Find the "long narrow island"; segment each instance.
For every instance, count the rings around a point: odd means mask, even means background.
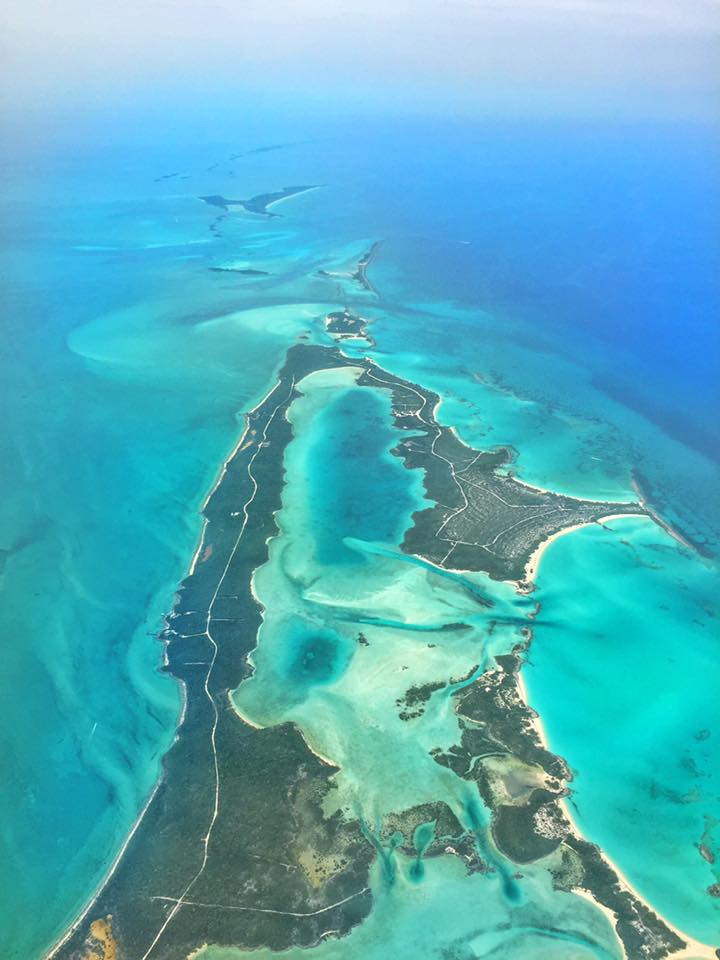
[[[245,430],[203,505],[203,536],[164,631],[166,669],[182,683],[185,701],[174,745],[165,758],[162,777],[96,896],[49,957],[177,960],[201,954],[207,944],[279,951],[342,939],[373,912],[377,864],[387,884],[395,882],[394,858],[407,858],[419,883],[424,859],[457,857],[467,872],[498,878],[509,906],[522,901],[523,870],[540,863],[550,874],[555,891],[574,891],[594,901],[611,921],[625,957],[652,960],[682,955],[688,943],[631,890],[598,848],[579,834],[564,805],[570,773],[564,761],[547,750],[533,712],[525,701],[519,675],[538,609],[531,596],[538,550],[558,533],[618,515],[648,515],[643,504],[594,502],[530,488],[512,476],[512,449],[474,450],[435,418],[440,397],[419,385],[401,379],[370,360],[349,357],[339,348],[347,335],[363,336],[363,323],[345,310],[328,319],[324,328],[336,345],[299,343],[291,347],[273,389],[247,416]],[[283,506],[286,454],[293,437],[293,410],[312,378],[340,376],[355,386],[387,399],[398,440],[392,452],[410,470],[422,476],[426,506],[415,513],[396,554],[430,577],[449,578],[466,596],[469,620],[440,624],[437,636],[451,636],[481,621],[488,636],[504,621],[512,638],[500,652],[479,658],[467,674],[409,686],[397,700],[395,724],[419,724],[441,694],[450,702],[458,733],[456,743],[431,745],[426,759],[468,799],[454,806],[451,790],[410,808],[385,811],[381,822],[331,806],[340,767],[335,757],[322,756],[295,720],[265,725],[242,713],[243,686],[262,669],[253,661],[266,609],[255,589],[255,578],[281,533],[276,516]],[[372,615],[343,612],[341,618],[357,638],[356,658],[374,642]],[[481,583],[508,582],[526,605],[510,618]],[[315,669],[330,640],[323,634],[323,644],[306,646],[302,668]],[[321,603],[305,584],[302,602]],[[437,643],[424,643],[429,656]]]

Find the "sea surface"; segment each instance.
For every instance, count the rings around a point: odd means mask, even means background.
[[[322,317],[347,302],[371,319],[377,363],[442,395],[438,416],[475,446],[513,445],[519,478],[560,492],[603,499],[634,498],[633,477],[688,546],[647,521],[616,521],[560,537],[544,556],[534,596],[542,604],[525,673],[531,702],[544,721],[551,746],[574,770],[571,802],[583,831],[606,850],[650,903],[690,936],[720,944],[720,902],[705,891],[720,879],[718,547],[720,454],[718,309],[720,305],[718,131],[709,127],[563,120],[517,121],[286,115],[227,105],[221,123],[138,116],[88,119],[44,143],[17,142],[4,156],[0,252],[4,285],[0,525],[1,620],[5,651],[0,683],[0,935],[6,960],[38,959],[91,897],[153,787],[180,710],[180,692],[164,673],[157,632],[199,539],[201,502],[242,429],[243,416],[269,389],[287,348],[300,337],[323,343]],[[468,636],[436,653],[424,632],[442,608],[463,606],[453,579],[433,578],[392,553],[422,496],[422,480],[391,457],[392,431],[382,394],[319,379],[292,413],[307,424],[290,450],[283,530],[256,582],[282,599],[264,625],[255,678],[235,692],[237,707],[266,724],[292,714],[319,748],[350,756],[339,794],[368,820],[442,790],[461,804],[462,788],[425,751],[452,741],[452,711],[435,697],[424,726],[425,750],[389,721],[381,696],[367,703],[388,742],[387,769],[348,712],[345,740],[325,744],[319,716],[335,717],[366,681],[337,616],[338,605],[362,607],[361,580],[373,602],[378,636],[400,637],[394,656],[417,665],[418,679],[462,675],[471,653]],[[476,954],[511,950],[508,939],[463,928],[479,879],[463,886],[457,864],[443,858],[429,865],[422,884],[384,885],[381,857],[373,880],[377,906],[369,923],[352,934],[360,957],[375,957],[392,929],[399,950],[410,942],[420,909],[438,919],[426,944],[441,943],[448,923]],[[515,955],[558,957],[560,948],[539,935],[528,904],[557,919],[567,910],[586,939],[568,945],[568,957],[615,955],[604,919],[585,902],[550,890],[544,872],[531,870],[516,903],[499,864],[492,913],[499,930],[510,910],[527,910]],[[203,194],[245,198],[293,184],[318,185],[263,218],[204,204]],[[375,240],[383,240],[368,273],[376,293],[318,276],[318,270],[346,273]],[[289,587],[314,572],[303,566],[302,538],[313,536],[323,570],[313,595]],[[302,646],[307,613],[328,619],[319,649]],[[486,583],[509,612],[523,612],[510,586]],[[397,609],[421,630],[397,630]],[[716,855],[714,867],[699,854],[700,843]]]

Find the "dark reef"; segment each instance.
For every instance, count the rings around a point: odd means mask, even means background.
[[[241,268],[217,266],[207,268],[212,272],[225,273],[232,273],[244,276],[257,277],[266,276],[270,276],[270,272],[252,268]]]

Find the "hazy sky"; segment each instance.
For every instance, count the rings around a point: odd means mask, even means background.
[[[711,111],[720,100],[720,0],[362,0],[64,0],[4,0],[2,13],[3,93],[7,103],[115,100],[148,89],[225,88],[305,91],[338,99],[381,98],[399,107],[451,101],[457,110],[497,108],[612,111],[626,107],[650,111]]]

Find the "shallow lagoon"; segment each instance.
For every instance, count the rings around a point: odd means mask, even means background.
[[[661,492],[664,509],[710,540],[717,528],[716,467],[707,458],[708,444],[694,450],[628,409],[632,384],[682,400],[686,429],[702,421],[709,402],[709,339],[701,319],[687,315],[685,290],[712,304],[715,248],[706,229],[712,206],[697,163],[707,146],[696,130],[671,152],[662,131],[646,131],[619,147],[612,130],[593,131],[601,171],[584,146],[587,130],[432,127],[416,122],[401,139],[378,124],[355,130],[339,124],[328,138],[207,174],[206,166],[237,148],[225,135],[149,148],[141,132],[123,129],[130,150],[99,150],[97,133],[87,132],[89,150],[59,152],[11,171],[20,201],[6,205],[3,256],[10,282],[8,374],[1,388],[8,429],[2,439],[5,489],[0,504],[4,569],[3,629],[11,638],[5,672],[10,696],[1,697],[9,801],[2,811],[3,927],[9,956],[27,960],[58,933],[101,876],[155,779],[177,715],[178,692],[157,672],[162,653],[153,636],[192,553],[199,529],[198,506],[240,431],[241,414],[265,392],[285,349],[335,297],[373,310],[379,362],[444,394],[440,415],[472,442],[516,444],[522,478],[561,490],[609,497],[628,489],[630,469],[639,462]],[[281,183],[318,182],[328,186],[283,205],[283,221],[232,217],[217,236],[207,229],[215,213],[195,200],[197,194],[238,191],[249,196]],[[405,605],[428,603],[423,628],[433,621],[437,590],[451,607],[461,602],[447,579],[431,585],[410,564],[386,558],[394,588],[381,610],[389,620]],[[317,280],[317,267],[341,268],[379,236],[387,239],[371,274],[385,301]],[[666,358],[655,366],[644,334],[651,319],[681,316],[693,331],[674,352],[670,333],[660,346],[665,355],[697,354],[669,381]],[[579,770],[578,791],[594,757],[584,754],[584,772],[549,700],[542,707],[554,744]],[[207,268],[238,261],[271,273],[248,281]],[[291,139],[263,123],[242,121],[243,136],[269,142]],[[606,258],[621,234],[637,245],[623,265]],[[625,868],[642,881],[645,839],[638,833],[636,854]],[[433,698],[433,739],[449,729],[442,702]],[[460,669],[468,658],[448,642],[447,659],[429,667]],[[153,184],[155,176],[179,168],[193,179]],[[704,252],[692,262],[674,255],[673,243]],[[683,789],[688,771],[673,767],[664,771],[669,780]],[[423,631],[402,631],[408,658]],[[596,195],[606,197],[601,218],[586,215]],[[612,402],[602,388],[608,370],[616,377]],[[366,543],[363,570],[381,568]],[[655,813],[677,822],[678,810],[668,804]],[[629,188],[634,198],[633,220],[622,207]],[[673,636],[663,631],[655,639],[676,652]],[[565,278],[581,266],[580,283],[565,285]],[[690,388],[679,376],[686,368],[696,371]],[[698,855],[683,843],[681,865]],[[670,859],[660,887],[674,882]],[[575,671],[564,677],[570,699]],[[695,819],[682,836],[695,837]],[[686,657],[687,670],[704,666]]]
[[[354,530],[357,517],[367,513],[368,529],[398,534],[413,508],[423,505],[417,477],[388,455],[396,437],[388,428],[389,404],[369,399],[370,388],[351,386],[360,369],[314,373],[299,384],[302,395],[288,414],[296,434],[285,457],[286,485],[278,521],[281,532],[271,545],[269,561],[255,575],[255,592],[266,610],[257,648],[251,657],[255,672],[231,696],[243,718],[262,726],[294,721],[313,751],[339,767],[325,810],[360,820],[379,848],[373,883],[376,905],[369,921],[341,947],[329,944],[312,951],[313,955],[373,956],[393,938],[407,950],[418,938],[419,957],[465,940],[465,956],[493,955],[495,947],[507,957],[551,939],[556,956],[614,957],[619,949],[603,915],[580,897],[554,892],[542,865],[519,872],[496,852],[487,830],[488,817],[475,787],[432,759],[431,749],[451,747],[461,736],[450,693],[492,662],[493,654],[508,652],[520,639],[519,628],[502,620],[521,620],[534,604],[507,586],[473,574],[469,578],[493,597],[494,608],[480,606],[461,575],[441,575],[394,552],[392,540],[370,544],[343,535]],[[389,814],[440,800],[445,801],[463,825],[476,833],[479,853],[493,867],[489,874],[470,878],[444,854],[438,861],[410,861],[380,840],[383,821]],[[353,409],[355,430],[372,430],[362,472],[344,455],[349,433],[335,426]],[[409,689],[441,680],[447,685],[433,693],[419,717],[403,718],[401,704]],[[408,923],[418,926],[419,895],[436,915],[436,924],[411,936],[396,915],[405,911]],[[385,488],[377,487],[368,503],[367,477],[384,473],[392,480]],[[474,904],[468,916],[457,910],[457,896]],[[477,903],[483,903],[483,921],[476,915]],[[565,923],[563,936],[555,931],[558,923]],[[395,921],[388,930],[388,910]]]
[[[552,891],[543,872],[526,868],[523,882],[528,892],[527,904],[521,907],[508,906],[497,877],[476,875],[469,878],[456,858],[443,857],[428,861],[422,883],[415,882],[410,875],[411,863],[405,858],[400,862],[396,881],[390,888],[384,883],[380,867],[374,867],[372,883],[376,903],[369,919],[342,941],[329,939],[310,951],[292,950],[286,952],[256,951],[248,952],[211,946],[199,952],[197,960],[271,960],[275,957],[294,960],[309,956],[316,960],[387,960],[388,956],[411,957],[421,960],[433,960],[441,955],[466,960],[480,957],[501,960],[617,960],[621,956],[607,919],[585,900],[573,895]]]

